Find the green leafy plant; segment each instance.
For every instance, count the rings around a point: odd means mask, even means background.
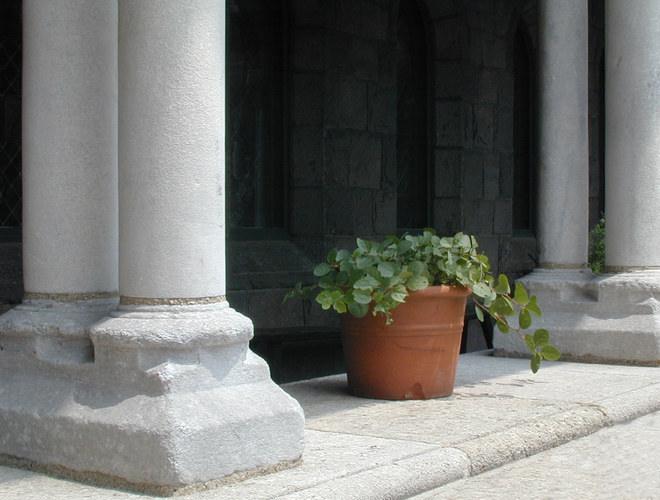
[[[596,226],[589,232],[589,246],[590,248],[588,265],[593,272],[598,275],[604,271],[605,261],[605,217],[603,213],[600,219]]]
[[[541,312],[536,296],[529,296],[522,284],[516,283],[512,291],[507,277],[501,273],[496,280],[490,272],[490,264],[486,255],[477,252],[478,244],[475,237],[459,233],[452,237],[439,237],[431,228],[418,235],[407,234],[400,238],[389,236],[381,242],[357,239],[357,248],[353,251],[332,249],[326,260],[315,267],[314,274],[318,280],[315,284],[305,287],[300,283],[285,296],[285,301],[293,297],[308,299],[314,297],[324,310],[332,309],[341,314],[348,312],[359,318],[370,312],[374,315],[384,314],[387,324],[392,323],[391,311],[404,302],[409,293],[434,285],[464,286],[471,288],[477,317],[482,322],[486,313],[494,319],[499,330],[504,333],[517,332],[532,353],[531,368],[535,374],[543,359],[552,361],[560,358],[560,352],[549,343],[549,332],[541,328],[532,333],[525,333],[531,327],[534,316],[541,317]],[[512,326],[508,319],[517,316],[517,326]]]

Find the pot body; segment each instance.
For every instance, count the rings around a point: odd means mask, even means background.
[[[355,396],[382,399],[423,399],[444,397],[452,394],[457,366],[467,298],[472,292],[466,287],[432,286],[422,290],[410,293],[405,302],[392,311],[392,323],[386,326],[384,316],[380,314],[374,317],[370,312],[361,319],[348,314],[341,314],[342,341],[348,376],[349,392]]]

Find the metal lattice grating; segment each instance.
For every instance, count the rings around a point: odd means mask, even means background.
[[[0,39],[0,227],[17,227],[21,225],[21,106],[21,77],[22,47],[20,41],[8,39]]]

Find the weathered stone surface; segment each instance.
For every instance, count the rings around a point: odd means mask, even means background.
[[[434,22],[435,48],[435,54],[438,59],[446,60],[459,59],[462,49],[461,45],[462,41],[462,30],[461,23],[458,16],[450,16],[437,19]]]
[[[495,200],[494,211],[493,232],[496,234],[511,234],[512,230],[512,202],[509,200]]]
[[[309,126],[307,127],[295,127],[292,132],[292,172],[293,182],[295,186],[303,187],[318,186],[322,185],[324,181],[323,156],[323,130],[321,126]]]
[[[298,188],[293,190],[292,197],[293,208],[291,218],[291,232],[295,235],[322,235],[324,231],[324,227],[323,204],[318,201],[323,199],[323,188]]]
[[[484,168],[483,161],[484,155],[477,151],[464,151],[463,154],[463,194],[466,198],[479,199],[483,197],[483,188]]]
[[[538,269],[520,280],[532,294],[536,294],[544,315],[533,324],[551,331],[552,342],[562,353],[563,358],[583,361],[656,365],[660,364],[660,331],[659,325],[660,303],[660,271],[643,271],[595,276],[588,270]],[[497,352],[520,355],[527,350],[501,335],[495,335],[495,345]]]
[[[449,60],[441,60],[436,62],[435,67],[435,96],[444,99],[455,99],[461,97],[464,91],[464,80],[462,70],[463,66],[461,61]]]
[[[434,176],[435,182],[435,196],[440,198],[447,197],[455,197],[460,196],[462,187],[462,173],[463,155],[461,149],[435,149],[435,172]]]
[[[461,134],[462,130],[461,125],[461,105],[460,101],[450,101],[438,100],[435,104],[436,132],[436,147],[455,147],[461,145]]]
[[[295,125],[323,125],[323,106],[324,80],[322,75],[315,73],[304,72],[306,73],[296,73],[293,77],[293,91],[297,97],[293,101],[293,121]]]
[[[494,202],[485,200],[477,200],[472,199],[463,201],[464,213],[462,230],[469,234],[493,234]]]
[[[344,188],[342,189],[326,189],[324,192],[325,198],[329,201],[326,213],[326,232],[330,234],[353,234],[354,220],[354,194],[352,190]]]
[[[369,83],[368,88],[368,130],[388,134],[395,134],[397,123],[396,111],[397,107],[396,90],[396,86],[392,84]]]
[[[374,193],[374,205],[373,209],[374,225],[374,233],[381,235],[387,235],[396,233],[397,202],[395,193],[388,191],[379,191]]]
[[[365,130],[367,125],[367,82],[353,77],[349,77],[332,74],[326,74],[325,91],[326,95],[324,104],[325,114],[325,125],[329,128],[334,127]]]
[[[462,221],[463,217],[462,204],[460,198],[447,197],[435,199],[433,203],[433,217],[435,229],[441,234],[452,235],[462,229]]]
[[[311,72],[319,72],[323,71],[324,67],[323,49],[324,45],[324,31],[319,28],[303,28],[298,25],[293,34],[293,48],[292,55],[293,69],[298,71]]]
[[[495,108],[491,105],[473,105],[473,127],[472,131],[474,148],[490,151],[493,147],[493,138],[494,120]]]
[[[513,151],[513,108],[508,106],[498,106],[494,118],[493,147],[495,151],[508,152]]]
[[[346,77],[375,81],[380,77],[378,43],[356,37],[351,37],[340,31],[328,30],[326,34],[326,46],[333,49],[326,52],[326,71]]]

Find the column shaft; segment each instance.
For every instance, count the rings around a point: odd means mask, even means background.
[[[625,270],[633,268],[660,268],[660,128],[660,2],[631,2],[623,0],[610,0],[606,5],[606,227],[606,266],[613,270]]]
[[[120,292],[123,297],[144,299],[217,297],[225,294],[224,201],[224,60],[225,25],[224,2],[217,0],[199,0],[195,2],[139,0],[120,0],[119,83],[119,132]]]
[[[542,267],[576,268],[583,267],[587,262],[588,206],[588,31],[587,0],[541,0],[539,4],[540,135],[539,168],[539,259]]]
[[[24,278],[26,293],[39,296],[74,295],[116,292],[117,285],[117,7],[114,2],[89,2],[85,0],[23,0],[24,35],[23,96],[23,232]]]

